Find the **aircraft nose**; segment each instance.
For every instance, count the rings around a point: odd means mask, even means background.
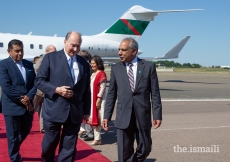
[[[137,55],[139,55],[143,53],[143,51],[139,50],[138,51]]]

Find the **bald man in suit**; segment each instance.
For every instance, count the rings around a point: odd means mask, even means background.
[[[55,152],[56,148],[59,142],[58,161],[72,162],[75,160],[76,150],[76,145],[81,123],[83,119],[88,120],[90,113],[91,102],[90,81],[90,67],[87,61],[82,57],[77,55],[80,50],[82,39],[81,34],[77,32],[72,31],[67,33],[64,42],[64,49],[45,55],[35,80],[36,87],[45,93],[42,114],[45,132],[42,143],[42,157],[45,162],[54,162]],[[62,134],[60,131],[63,125]]]

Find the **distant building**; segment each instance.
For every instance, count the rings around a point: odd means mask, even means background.
[[[230,66],[220,66],[220,68],[230,68]]]

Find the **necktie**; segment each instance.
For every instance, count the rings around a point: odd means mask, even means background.
[[[26,84],[26,75],[25,71],[22,66],[22,62],[17,62],[19,69]]]
[[[135,90],[134,85],[134,80],[133,69],[132,68],[133,64],[132,63],[128,63],[129,68],[128,73],[128,75],[130,83],[131,90],[134,92],[134,88]]]
[[[68,61],[71,74],[73,80],[73,84],[75,84],[75,78],[73,66],[73,59],[74,58],[70,57],[69,61]]]

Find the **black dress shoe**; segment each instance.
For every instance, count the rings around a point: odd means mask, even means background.
[[[94,140],[94,137],[87,137],[82,139],[85,141],[90,141]]]

